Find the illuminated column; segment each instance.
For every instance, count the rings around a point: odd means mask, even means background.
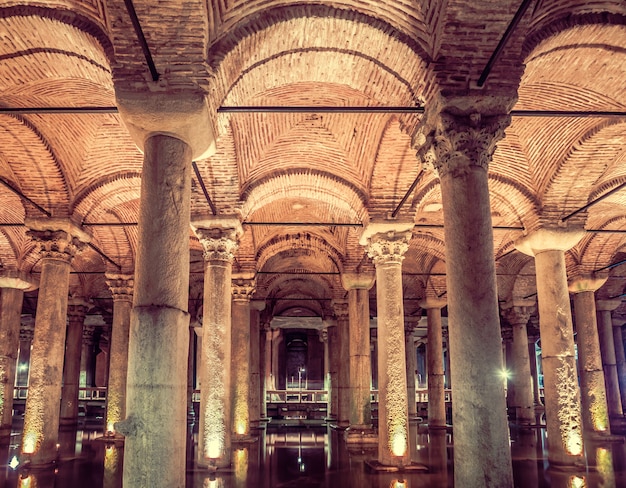
[[[5,443],[9,438],[11,433],[13,398],[18,350],[20,343],[20,321],[23,302],[24,291],[35,289],[26,274],[13,271],[1,271],[0,276],[0,285],[2,289],[0,297],[0,422],[0,443]]]
[[[404,346],[404,315],[401,265],[410,240],[413,223],[386,222],[384,223],[370,223],[364,230],[360,243],[366,246],[368,254],[373,261],[376,268],[376,281],[378,344],[379,437],[378,442],[378,462],[383,465],[401,466],[410,464],[408,410],[405,347]]]
[[[68,221],[42,220],[26,221],[27,226],[31,229],[28,233],[40,246],[41,265],[40,284],[31,354],[29,388],[26,406],[21,451],[23,457],[29,459],[33,465],[45,465],[53,463],[56,459],[61,395],[66,328],[70,264],[74,256],[89,240],[88,236]]]
[[[335,321],[325,321],[327,325],[327,334],[328,356],[329,368],[327,417],[331,421],[336,421],[338,417],[338,379],[339,357],[339,343],[337,327]]]
[[[596,305],[598,328],[598,332],[602,357],[602,368],[604,372],[609,416],[621,417],[623,414],[623,406],[620,391],[617,357],[619,353],[618,347],[623,343],[615,344],[614,329],[610,313],[621,305],[621,300],[597,300]],[[621,346],[622,358],[623,360],[624,352],[623,345]],[[621,330],[619,340],[621,341]]]
[[[534,405],[534,399],[531,374],[527,330],[527,325],[535,302],[514,300],[506,303],[502,308],[503,315],[512,327],[511,357],[510,380],[514,387],[514,396],[512,406],[515,410],[517,424],[533,424],[535,420]]]
[[[240,222],[233,218],[216,219],[201,223],[193,223],[204,249],[205,269],[204,284],[202,338],[202,355],[200,363],[202,381],[200,407],[200,418],[198,438],[198,465],[212,469],[226,467],[231,464],[232,399],[231,392],[232,318],[231,312],[232,264],[242,230]]]
[[[510,122],[510,116],[474,113],[464,116],[442,112],[436,117],[434,131],[427,136],[433,141],[431,147],[425,146],[427,162],[434,164],[439,176],[443,203],[448,310],[448,318],[451,377],[453,387],[452,416],[455,444],[464,448],[454,450],[454,468],[455,486],[469,486],[500,487],[513,485],[507,416],[503,381],[496,376],[502,369],[500,322],[497,294],[490,200],[488,184],[488,166],[497,143],[504,135],[504,130]],[[466,99],[467,106],[471,107],[475,100]]]
[[[569,285],[569,290],[573,295],[574,309],[576,322],[578,353],[578,369],[580,377],[581,400],[583,424],[586,433],[601,434],[610,434],[609,416],[606,391],[600,346],[594,293],[606,282],[608,276],[599,277],[582,275],[575,278]]]
[[[445,394],[444,384],[443,339],[442,329],[441,310],[446,305],[446,301],[435,297],[429,297],[419,302],[420,307],[427,310],[427,342],[428,400],[428,429],[440,429],[446,427]]]
[[[350,342],[349,319],[349,302],[334,300],[332,304],[337,323],[338,343],[337,382],[338,409],[337,416],[337,425],[346,429],[350,424],[350,409],[351,405],[350,392]]]
[[[534,406],[542,405],[540,395],[537,364],[536,343],[540,336],[539,331],[538,317],[536,314],[531,316],[527,325],[528,343],[530,366],[533,394],[533,402]],[[537,410],[535,410],[535,415],[537,415]]]
[[[231,338],[232,343],[231,364],[232,421],[232,432],[234,441],[250,437],[250,419],[251,369],[250,365],[251,355],[250,299],[255,290],[255,283],[251,275],[239,275],[232,278],[232,315]]]
[[[81,344],[82,350],[80,355],[81,365],[81,371],[84,371],[84,375],[81,377],[80,384],[81,387],[91,387],[95,386],[96,355],[95,352],[95,338],[94,340],[95,327],[84,325],[82,331],[82,340]]]
[[[417,367],[417,353],[415,343],[415,339],[414,332],[420,317],[405,317],[404,327],[405,337],[405,357],[407,372],[407,392],[408,414],[410,419],[414,419],[417,417],[416,388],[415,380]]]
[[[613,330],[615,350],[617,371],[618,375],[620,393],[622,404],[622,409],[626,410],[626,356],[624,348],[622,327],[623,320],[612,320],[613,326]]]
[[[106,424],[105,435],[121,437],[115,430],[114,424],[125,418],[126,414],[126,392],[128,361],[128,352],[130,321],[133,293],[134,279],[132,275],[107,273],[105,277],[113,299],[113,318],[111,330],[110,362],[107,395],[106,414]]]
[[[535,257],[538,308],[540,320],[540,329],[542,352],[542,363],[544,378],[544,393],[547,433],[550,440],[548,448],[548,460],[553,465],[573,465],[581,462],[584,452],[582,430],[581,402],[574,348],[573,326],[568,292],[565,261],[565,251],[575,245],[583,235],[582,231],[574,230],[542,228],[522,238],[516,244],[516,248],[526,254]]]
[[[374,274],[343,273],[341,277],[343,287],[348,291],[348,325],[349,339],[348,343],[349,357],[349,405],[349,421],[351,430],[371,429],[371,391],[370,334],[369,289],[374,285]]]
[[[62,392],[60,418],[60,424],[68,426],[76,425],[78,421],[78,407],[79,383],[83,330],[85,316],[90,306],[88,303],[81,299],[75,299],[71,298],[69,302],[67,310],[68,323],[67,328]]]
[[[262,340],[264,345],[263,378],[263,390],[261,396],[261,408],[262,410],[261,415],[263,419],[268,419],[267,410],[267,400],[268,390],[274,389],[271,383],[272,375],[272,346],[273,332],[270,327],[270,323],[266,322],[263,326],[262,331]]]
[[[266,417],[266,411],[264,403],[262,400],[263,386],[260,381],[261,361],[261,357],[265,347],[265,335],[260,326],[260,313],[265,307],[265,302],[261,300],[253,300],[250,304],[251,311],[250,322],[250,413],[249,415],[251,428],[257,429],[260,423],[260,419]],[[263,336],[263,351],[261,351],[261,336]]]
[[[186,391],[189,315],[187,311],[189,275],[189,232],[192,152],[190,146],[181,139],[160,134],[147,137],[143,145],[144,157],[142,173],[137,249],[128,349],[128,370],[126,390],[126,418],[114,425],[115,430],[125,436],[123,486],[129,488],[137,488],[141,486],[164,487],[182,487],[185,474],[186,423],[187,417]]]
[[[33,320],[26,323],[23,317],[20,326],[18,367],[16,375],[17,377],[17,386],[27,387],[29,382],[30,357],[32,342],[34,335],[34,319],[30,318]]]

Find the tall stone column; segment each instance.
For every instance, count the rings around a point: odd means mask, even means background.
[[[416,318],[418,319],[406,317],[404,325],[405,339],[405,356],[407,372],[407,398],[409,419],[414,421],[417,417],[416,390],[416,382],[415,380],[417,368],[417,353],[414,333],[419,317]]]
[[[128,372],[126,390],[126,419],[115,424],[114,429],[125,436],[123,485],[128,488],[137,488],[141,486],[164,487],[183,487],[185,474],[186,418],[187,414],[186,391],[189,315],[187,311],[189,274],[189,234],[192,150],[188,144],[174,137],[160,134],[147,137],[143,146],[144,151],[138,233],[138,243],[128,349]]]
[[[78,421],[78,409],[79,383],[83,330],[84,323],[86,314],[90,307],[89,303],[81,299],[73,299],[69,301],[67,312],[68,322],[67,329],[62,394],[61,401],[60,424],[66,426],[75,426]]]
[[[501,487],[513,485],[507,417],[503,381],[485,381],[502,368],[500,325],[496,283],[491,212],[488,183],[488,166],[497,143],[504,135],[504,130],[510,122],[510,117],[501,115],[489,116],[474,113],[467,116],[455,116],[443,111],[439,116],[432,138],[430,155],[439,175],[443,202],[451,371],[451,378],[454,390],[452,406],[452,422],[454,427],[455,445],[462,445],[463,449],[454,449],[454,469],[455,485],[473,487]]]
[[[626,411],[626,356],[624,348],[623,335],[622,329],[623,321],[619,321],[613,320],[613,330],[617,370],[619,383],[619,388],[622,404],[622,409]]]
[[[200,407],[200,418],[198,440],[198,465],[212,469],[227,467],[231,462],[232,403],[231,388],[232,320],[232,294],[231,290],[232,264],[238,244],[238,238],[242,233],[240,221],[233,218],[223,218],[195,224],[197,234],[204,249],[205,268],[203,308],[201,375],[202,381]]]
[[[126,393],[128,362],[128,351],[131,311],[133,297],[134,275],[106,273],[106,282],[111,292],[113,300],[113,318],[111,330],[110,362],[107,395],[105,436],[123,438],[115,431],[115,423],[120,421],[126,417]]]
[[[542,364],[544,376],[544,393],[547,433],[550,440],[548,448],[548,461],[554,465],[571,466],[581,462],[584,454],[581,402],[574,351],[573,325],[568,292],[564,251],[575,245],[583,235],[582,231],[561,229],[541,228],[519,240],[516,244],[518,250],[535,258],[537,294],[542,352]]]
[[[337,327],[335,321],[326,321],[328,356],[329,369],[328,376],[328,390],[327,419],[332,422],[337,420],[338,416],[338,379],[339,357],[339,341]]]
[[[262,339],[264,347],[263,376],[263,390],[261,394],[261,415],[263,419],[268,419],[267,404],[267,399],[268,391],[273,389],[272,382],[272,348],[273,332],[268,321],[263,325],[262,332]]]
[[[602,358],[602,368],[604,372],[609,415],[617,417],[623,416],[623,406],[620,391],[617,356],[619,355],[619,348],[621,348],[622,360],[624,356],[624,350],[622,342],[615,344],[614,329],[611,316],[611,312],[621,305],[621,300],[597,300],[596,305],[598,329],[598,333]],[[621,329],[619,339],[621,342]]]
[[[232,418],[232,424],[231,431],[234,441],[246,439],[250,437],[250,406],[251,384],[251,328],[250,315],[251,311],[250,302],[251,297],[255,290],[255,282],[250,275],[233,276],[232,285],[232,320],[231,337],[232,343],[231,368]]]
[[[343,273],[341,277],[343,287],[348,291],[349,367],[349,392],[350,400],[349,421],[351,430],[362,430],[371,428],[371,389],[370,334],[369,290],[374,284],[374,274]]]
[[[589,275],[582,275],[575,278],[569,285],[569,290],[573,295],[577,334],[578,356],[578,369],[580,377],[581,399],[583,426],[586,433],[595,435],[610,434],[609,414],[600,346],[594,293],[606,282],[607,276],[600,277]]]
[[[332,304],[337,323],[338,352],[337,371],[337,404],[338,408],[337,415],[337,425],[342,428],[347,428],[350,424],[350,409],[351,405],[350,388],[350,356],[349,303],[346,301],[333,301]]]
[[[446,301],[435,297],[429,297],[419,302],[420,307],[427,310],[427,340],[428,402],[428,426],[429,430],[446,428],[445,394],[444,381],[443,342],[441,313],[441,309],[446,306]]]
[[[511,380],[515,394],[513,400],[512,407],[515,411],[515,417],[518,424],[529,425],[535,422],[534,402],[529,353],[527,327],[534,303],[529,301],[511,300],[502,307],[503,314],[512,328],[511,357]]]
[[[20,321],[23,302],[24,291],[35,289],[27,274],[14,271],[1,271],[0,276],[0,288],[2,289],[0,297],[0,434],[0,444],[6,444],[10,438],[12,422],[13,395],[16,376],[16,368],[18,351],[20,344]]]
[[[387,222],[383,223],[370,223],[364,230],[360,243],[365,246],[376,267],[376,275],[378,346],[379,433],[378,446],[378,462],[383,465],[399,467],[410,464],[408,408],[406,370],[406,360],[404,342],[404,315],[401,265],[410,240],[413,223]]]
[[[260,326],[260,313],[265,307],[265,302],[261,300],[253,300],[250,304],[251,311],[250,322],[250,407],[250,411],[249,415],[251,429],[258,429],[260,425],[260,419],[266,417],[266,410],[262,405],[263,386],[261,382],[261,367],[262,355],[265,349],[265,335]],[[261,344],[261,336],[263,336],[263,341]]]
[[[531,316],[527,325],[528,343],[530,365],[533,393],[533,402],[535,407],[542,405],[540,394],[536,353],[536,343],[540,336],[539,331],[538,316],[535,314]],[[537,417],[537,411],[535,408],[535,414]]]
[[[29,393],[27,397],[21,450],[23,458],[30,461],[32,465],[48,465],[55,461],[57,454],[57,446],[65,343],[70,264],[74,256],[89,240],[88,236],[68,221],[57,220],[27,220],[26,224],[31,230],[27,233],[39,244],[41,260],[41,272],[34,334],[31,353]]]
[[[32,341],[34,336],[34,321],[25,323],[23,319],[20,325],[18,367],[16,375],[17,377],[17,385],[23,387],[27,387],[29,383],[30,363]]]
[[[94,326],[84,325],[82,329],[81,354],[80,353],[81,369],[84,373],[80,381],[80,387],[92,387],[96,386],[96,352],[95,348],[96,344],[96,340],[94,336],[95,332]]]

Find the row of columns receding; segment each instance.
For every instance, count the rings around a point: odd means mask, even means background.
[[[110,380],[108,427],[125,436],[124,487],[170,487],[184,486],[189,343],[188,284],[189,277],[188,232],[190,221],[191,163],[194,152],[184,137],[154,133],[142,140],[144,156],[139,217],[137,257],[134,277],[110,276],[115,304],[111,357],[115,356],[116,331],[128,330],[127,371],[114,360],[119,377]],[[501,339],[487,173],[489,159],[510,118],[441,115],[428,154],[439,174],[444,212],[451,372],[454,391],[452,418],[455,445],[464,447],[454,450],[455,483],[465,486],[513,486],[503,381],[488,381],[502,369]],[[199,465],[218,468],[229,464],[232,437],[250,434],[237,424],[247,411],[237,403],[247,396],[247,386],[229,372],[233,355],[250,354],[250,346],[240,347],[241,336],[231,328],[232,305],[239,322],[249,321],[249,288],[244,284],[231,301],[232,261],[241,229],[237,219],[219,218],[191,223],[206,252],[202,338]],[[518,249],[535,257],[543,362],[550,463],[566,466],[578,465],[583,454],[583,426],[596,432],[610,428],[602,402],[592,404],[588,420],[581,412],[581,397],[577,379],[564,252],[577,242],[580,232],[543,225],[518,242]],[[31,221],[31,236],[40,243],[42,255],[40,287],[31,360],[31,380],[25,415],[22,452],[33,463],[44,464],[53,461],[59,418],[56,412],[61,396],[70,261],[89,238],[69,222]],[[376,268],[379,396],[378,463],[400,467],[410,465],[409,424],[401,266],[411,235],[412,222],[387,221],[367,224],[361,240]],[[362,340],[369,282],[346,276],[349,313],[338,317],[338,329],[360,330],[361,334],[335,349],[351,366],[339,370],[338,386],[351,385],[352,396],[339,394],[338,402],[353,401],[337,410],[348,413],[350,426],[366,428],[371,424],[368,389],[364,383],[365,354]],[[429,341],[440,345],[440,302],[425,300],[429,321]],[[584,366],[589,382],[597,385],[597,339],[591,339]],[[429,384],[442,389],[442,368],[436,352],[429,359]],[[433,394],[429,410],[434,426],[444,427],[445,417],[439,394]],[[584,295],[593,286],[589,284],[576,295],[587,310],[593,306]],[[127,289],[134,278],[132,307]],[[599,385],[594,398],[602,397]]]

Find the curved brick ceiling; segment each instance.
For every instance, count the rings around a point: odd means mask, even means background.
[[[398,214],[417,223],[403,266],[406,315],[419,313],[417,299],[428,293],[445,294],[445,260],[441,195],[436,174],[421,169],[415,137],[421,114],[217,114],[219,106],[263,105],[402,106],[453,104],[469,93],[478,94],[476,110],[507,104],[515,110],[626,110],[626,5],[619,1],[537,1],[525,15],[480,92],[471,90],[520,2],[427,1],[337,1],[333,2],[241,1],[184,2],[133,1],[160,78],[154,89],[169,91],[200,90],[206,93],[218,136],[216,154],[195,163],[219,214],[238,214],[245,224],[234,271],[259,271],[256,297],[271,299],[270,313],[326,316],[332,312],[331,301],[345,298],[338,272],[372,268],[358,242],[363,223],[392,213],[416,178],[418,182]],[[70,216],[92,233],[94,246],[75,260],[70,292],[99,299],[99,307],[111,309],[103,274],[106,269],[132,272],[137,243],[137,218],[142,155],[133,144],[118,114],[0,114],[0,178],[42,208],[38,208],[0,185],[0,223],[17,225],[1,227],[0,264],[6,268],[38,272],[38,260],[21,224],[27,216]],[[625,118],[514,117],[490,164],[490,190],[494,233],[500,300],[534,293],[533,260],[512,250],[522,228],[531,229],[543,220],[556,221],[626,181]],[[122,0],[97,1],[19,2],[0,1],[0,92],[2,107],[114,106],[116,87],[145,87],[152,79]],[[625,251],[624,233],[589,233],[567,256],[569,269],[597,269],[619,260]],[[623,190],[574,217],[589,229],[626,231],[626,194]],[[195,218],[211,213],[197,180],[193,180],[192,213]],[[626,269],[617,266],[606,286],[605,297],[623,292]],[[201,248],[190,232],[191,261],[198,260]],[[201,266],[193,264],[193,287],[201,277]],[[354,224],[301,226],[305,223]]]

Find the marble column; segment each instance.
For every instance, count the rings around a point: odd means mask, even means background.
[[[251,312],[250,299],[255,290],[255,283],[250,274],[233,276],[232,283],[232,315],[231,338],[232,343],[231,356],[231,383],[232,405],[232,423],[231,432],[233,441],[246,439],[250,437],[250,406],[251,384],[251,328],[250,316]]]
[[[371,429],[371,389],[370,336],[369,290],[374,284],[374,274],[343,273],[341,277],[343,287],[348,291],[349,367],[349,393],[350,399],[349,416],[350,430],[358,430]]]
[[[34,319],[31,318],[32,322],[25,323],[23,317],[20,326],[19,344],[18,369],[16,374],[17,378],[17,386],[24,387],[28,387],[29,382],[30,362],[32,341],[34,336]]]
[[[350,424],[350,409],[351,405],[350,396],[350,364],[349,360],[350,354],[349,309],[349,305],[347,301],[333,301],[332,305],[337,324],[338,353],[337,372],[337,425],[342,428],[347,428]]]
[[[158,134],[147,137],[143,145],[144,156],[139,209],[138,241],[128,348],[128,370],[126,390],[126,418],[114,425],[115,431],[125,436],[123,472],[124,488],[138,488],[143,486],[176,488],[184,486],[187,409],[186,397],[189,315],[187,311],[189,280],[189,235],[192,150],[186,142],[173,136]]]
[[[85,373],[81,376],[80,385],[82,387],[92,387],[96,386],[96,352],[95,348],[96,344],[96,340],[94,336],[95,332],[95,326],[84,325],[82,329],[81,354],[80,353],[81,371]]]
[[[455,486],[505,487],[513,484],[507,416],[503,382],[496,375],[502,368],[500,325],[496,281],[490,199],[488,183],[488,166],[497,143],[504,135],[504,130],[510,122],[510,116],[474,113],[461,116],[442,111],[437,117],[434,130],[429,136],[433,142],[430,148],[425,145],[427,161],[434,165],[439,175],[443,204],[451,371],[451,378],[454,390],[452,406],[452,420],[456,445],[464,448],[454,450],[454,470]],[[468,98],[466,102],[469,107],[476,101]]]
[[[66,336],[66,342],[60,417],[60,425],[69,426],[75,426],[78,422],[78,414],[79,382],[84,322],[86,314],[90,307],[89,303],[79,298],[71,298],[68,304],[67,313],[68,322]]]
[[[369,256],[373,261],[376,271],[377,322],[378,332],[378,367],[379,415],[378,462],[383,465],[399,467],[410,464],[408,404],[407,393],[406,364],[404,341],[404,317],[402,275],[402,263],[411,236],[412,222],[388,222],[374,223],[370,222],[361,236],[360,243],[366,247]]]
[[[538,373],[537,356],[536,345],[540,336],[539,331],[538,316],[535,314],[531,316],[527,325],[528,343],[530,366],[533,392],[534,406],[542,406],[540,394]],[[535,414],[537,417],[537,409],[535,409]]]
[[[620,391],[617,356],[619,352],[617,348],[621,345],[622,359],[624,355],[623,343],[615,344],[614,329],[611,316],[611,312],[621,305],[621,300],[597,300],[596,304],[598,333],[602,358],[602,367],[604,374],[609,415],[617,417],[623,416],[623,406]],[[621,341],[621,329],[619,341]]]
[[[268,391],[273,389],[272,383],[272,348],[273,332],[268,321],[263,325],[262,332],[262,340],[264,347],[263,376],[263,390],[261,394],[261,417],[264,419],[268,419],[267,402]]]
[[[232,264],[242,230],[240,222],[234,218],[218,218],[202,223],[193,223],[204,250],[205,267],[203,308],[201,374],[202,381],[200,407],[200,418],[198,440],[198,465],[212,469],[228,467],[231,462],[232,401],[231,392],[232,316]]]
[[[623,325],[622,320],[618,321],[612,319],[615,350],[617,373],[618,374],[619,388],[622,405],[622,409],[626,411],[626,356],[624,346],[622,326]]]
[[[581,275],[576,277],[570,282],[569,290],[573,295],[578,351],[578,368],[580,379],[581,399],[583,426],[586,433],[596,435],[610,434],[609,415],[598,329],[596,314],[595,293],[607,280],[607,276]]]
[[[16,368],[18,351],[20,344],[20,321],[23,302],[24,291],[35,289],[31,279],[24,273],[5,270],[0,273],[0,286],[1,290],[0,299],[0,424],[0,444],[5,444],[9,440],[11,432],[14,385],[16,378]]]
[[[59,424],[59,408],[61,397],[66,329],[70,265],[75,254],[89,241],[89,237],[67,220],[27,220],[26,224],[31,230],[27,232],[39,246],[41,261],[40,287],[38,296],[35,326],[31,354],[29,389],[26,405],[21,449],[22,461],[30,461],[31,465],[45,466],[53,463],[57,456],[57,447]]]
[[[542,364],[544,376],[544,394],[547,432],[550,442],[548,446],[548,461],[555,466],[573,466],[583,461],[584,451],[581,400],[574,349],[573,325],[566,276],[565,251],[574,246],[583,235],[583,231],[557,228],[541,228],[518,240],[516,244],[518,250],[535,258],[537,294],[542,352]]]
[[[121,274],[107,273],[105,277],[113,299],[113,318],[111,330],[110,361],[107,395],[105,435],[109,437],[122,438],[115,430],[115,423],[120,421],[126,417],[126,392],[128,361],[128,349],[131,311],[133,296],[134,276],[129,274]]]
[[[504,316],[512,327],[511,358],[511,381],[515,393],[511,406],[514,410],[516,422],[523,425],[533,424],[535,420],[533,387],[532,383],[527,330],[527,325],[535,303],[528,301],[513,300],[504,304],[502,311]]]
[[[415,337],[414,332],[420,317],[405,317],[404,329],[405,335],[405,357],[407,372],[407,398],[409,419],[414,421],[417,417],[416,390],[417,354],[417,350],[415,342]]]
[[[265,335],[260,326],[260,312],[264,310],[265,306],[265,301],[261,300],[254,300],[250,302],[251,313],[250,318],[250,409],[249,417],[251,429],[259,429],[261,418],[266,418],[266,411],[262,404],[263,386],[261,382],[261,370],[262,358],[265,348]],[[261,337],[263,337],[263,341],[261,343]]]
[[[339,341],[337,327],[335,321],[326,321],[329,371],[328,374],[328,391],[327,418],[330,422],[337,421],[338,415],[338,379],[339,357]]]
[[[435,297],[429,297],[419,302],[420,307],[427,310],[427,349],[428,423],[429,430],[446,428],[445,391],[444,382],[443,342],[441,309],[446,306],[446,301]]]

